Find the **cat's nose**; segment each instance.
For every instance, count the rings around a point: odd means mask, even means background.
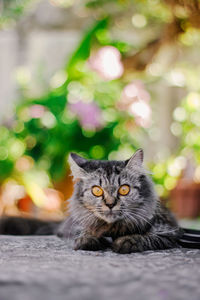
[[[112,203],[105,203],[107,207],[109,207],[111,209],[117,204],[114,202]]]
[[[111,209],[117,204],[117,200],[114,196],[113,198],[109,193],[108,194],[106,190],[104,193],[104,197],[105,196],[103,200],[103,201],[106,206],[110,209]]]

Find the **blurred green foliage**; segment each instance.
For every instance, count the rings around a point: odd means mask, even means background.
[[[179,61],[164,68],[160,63],[150,62],[150,66],[141,72],[126,73],[126,70],[120,74],[121,60],[130,53],[140,51],[150,41],[156,39],[166,25],[176,16],[184,29],[177,39],[178,47],[191,50],[200,45],[200,34],[198,29],[192,27],[186,21],[187,11],[178,5],[173,12],[165,1],[157,0],[128,1],[122,0],[115,1],[92,0],[81,2],[91,17],[95,11],[92,28],[83,34],[83,38],[64,68],[53,77],[53,82],[45,95],[39,98],[32,98],[26,94],[26,85],[22,83],[21,88],[22,100],[17,104],[16,111],[10,130],[1,125],[0,132],[0,177],[2,181],[11,176],[23,179],[19,174],[37,170],[45,172],[49,179],[47,183],[60,180],[65,176],[67,169],[67,158],[70,151],[75,151],[89,158],[98,159],[118,159],[128,157],[141,143],[145,136],[150,135],[147,126],[142,126],[127,103],[122,103],[126,109],[119,107],[125,87],[137,78],[143,81],[148,88],[151,83],[158,83],[164,80],[171,86],[184,88],[186,96],[174,112],[174,121],[171,126],[171,133],[180,139],[179,147],[174,155],[159,161],[155,161],[150,164],[159,195],[164,196],[174,187],[187,163],[186,157],[192,155],[195,160],[196,164],[200,164],[200,134],[198,129],[200,117],[200,95],[199,72],[195,62],[188,65]],[[10,1],[2,1],[2,16],[0,20],[0,26],[4,27],[11,20],[16,20],[25,10],[32,1]],[[98,53],[99,49],[111,51],[115,55],[118,66],[118,75],[108,74],[99,69],[98,62],[92,57]],[[119,39],[113,38],[112,32],[116,27],[120,30],[126,30],[126,26],[132,26],[139,38],[135,40],[135,44],[129,44]],[[75,1],[64,0],[52,1],[53,5],[64,7],[75,5]],[[200,171],[197,166],[195,173],[195,180],[200,180]],[[27,166],[19,163],[24,156],[29,163]],[[141,92],[148,98],[148,92],[140,85]]]
[[[87,157],[98,159],[107,159],[109,154],[117,152],[120,146],[122,150],[131,154],[134,148],[138,146],[137,142],[127,133],[126,126],[127,121],[134,118],[124,111],[121,112],[116,109],[116,104],[123,85],[119,79],[108,81],[102,80],[99,76],[89,69],[87,61],[90,55],[91,49],[95,45],[101,47],[101,42],[99,38],[100,33],[108,30],[109,22],[107,17],[95,23],[95,24],[84,36],[78,47],[74,52],[67,65],[60,85],[59,78],[57,83],[58,87],[50,90],[44,97],[37,99],[24,99],[20,101],[16,108],[16,115],[10,130],[2,126],[0,135],[2,146],[0,160],[2,172],[0,174],[1,180],[15,172],[15,168],[18,158],[24,155],[33,158],[36,164],[35,167],[47,172],[53,181],[61,180],[66,175],[67,162],[67,158],[70,151],[75,151],[80,153]],[[101,113],[102,125],[95,127],[88,128],[83,126],[78,120],[76,115],[71,112],[68,105],[68,97],[84,99],[90,103],[95,100]],[[103,45],[112,45],[112,40],[108,40],[107,44],[103,40]],[[15,155],[8,154],[11,147]],[[119,48],[121,48],[122,43],[119,43]],[[87,110],[85,113],[87,119]]]

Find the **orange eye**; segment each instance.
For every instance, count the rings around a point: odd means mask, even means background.
[[[92,192],[94,196],[99,197],[103,195],[103,189],[99,186],[93,186],[92,188]]]
[[[119,188],[118,192],[119,194],[124,196],[128,194],[130,190],[129,186],[127,185],[123,185]]]

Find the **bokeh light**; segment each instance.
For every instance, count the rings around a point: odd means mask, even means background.
[[[91,69],[95,71],[105,80],[113,80],[121,77],[124,71],[123,66],[121,62],[121,57],[120,53],[117,48],[110,46],[106,46],[101,48],[98,51],[90,57],[88,62]]]
[[[83,128],[88,129],[96,129],[101,127],[102,125],[102,117],[100,108],[99,108],[95,102],[86,103],[83,101],[78,101],[78,102],[70,104],[69,107],[69,108],[73,114],[74,113],[77,116]]]

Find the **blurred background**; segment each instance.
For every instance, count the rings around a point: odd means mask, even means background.
[[[128,159],[138,147],[143,147],[145,152],[145,166],[151,172],[160,198],[181,218],[197,219],[200,215],[200,53],[200,2],[196,0],[0,0],[0,214],[32,216],[45,219],[62,219],[67,213],[67,199],[72,195],[73,185],[67,161],[69,152],[73,151],[87,158],[98,159]]]

